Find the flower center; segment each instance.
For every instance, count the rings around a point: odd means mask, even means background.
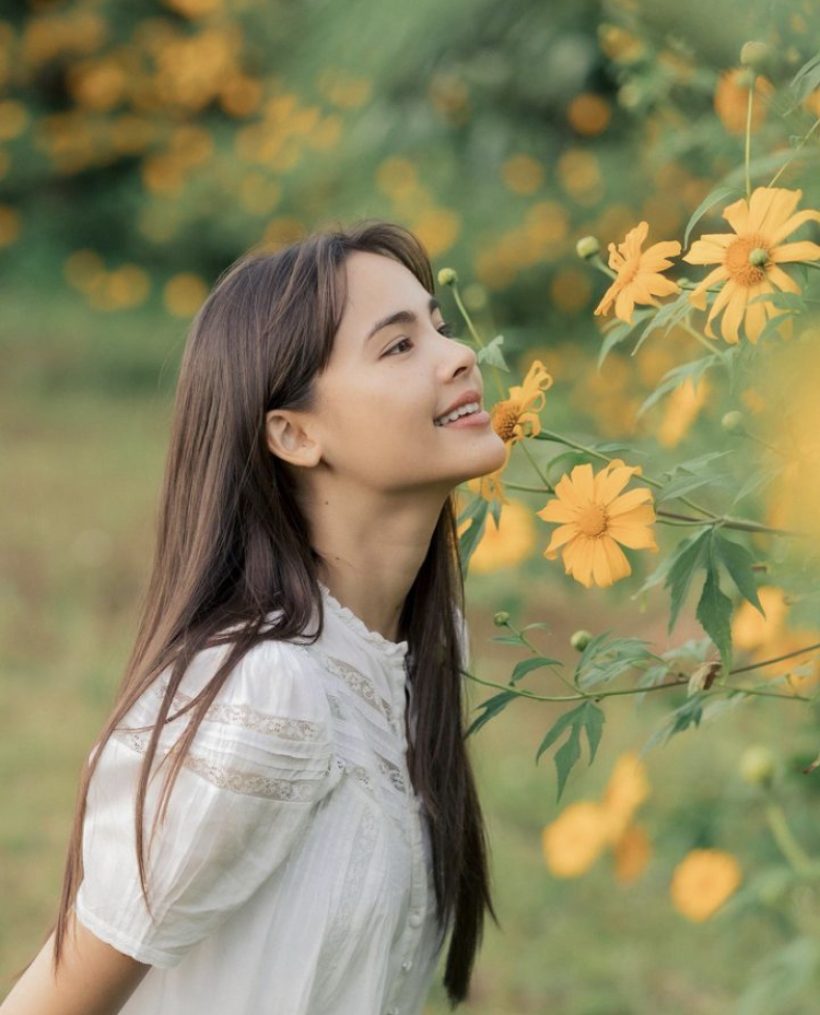
[[[591,503],[580,512],[576,519],[576,524],[586,536],[597,536],[601,534],[606,530],[607,524],[607,518],[605,510],[599,504]]]
[[[765,277],[765,266],[769,258],[769,254],[765,238],[758,234],[741,237],[727,247],[724,261],[724,265],[732,278],[737,284],[746,287],[753,287],[760,283]]]
[[[492,415],[492,426],[496,433],[501,437],[503,441],[508,442],[514,438],[514,427],[518,423],[520,411],[517,403],[508,400],[495,406]]]

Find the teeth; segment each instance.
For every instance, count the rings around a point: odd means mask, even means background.
[[[440,417],[434,421],[436,426],[442,426],[463,416],[480,411],[480,402],[472,402],[464,405],[445,416]]]

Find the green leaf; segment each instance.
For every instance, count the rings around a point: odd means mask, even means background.
[[[546,666],[563,666],[562,661],[545,657],[537,657],[523,660],[516,665],[510,679],[510,683],[515,684],[533,670]]]
[[[659,385],[644,401],[636,413],[636,418],[640,416],[666,394],[680,385],[687,379],[691,379],[694,385],[709,368],[718,365],[721,361],[719,354],[709,354],[704,357],[681,365],[670,370],[663,377]]]
[[[689,537],[678,544],[663,587],[670,587],[670,613],[667,630],[667,634],[671,634],[691,583],[695,570],[701,565],[706,553],[710,529],[708,528],[698,534]]]
[[[817,53],[799,68],[789,84],[790,90],[794,93],[796,100],[795,104],[786,112],[791,112],[799,106],[820,84],[820,53]]]
[[[489,503],[482,498],[476,498],[481,502],[472,517],[471,525],[459,536],[459,553],[462,564],[462,570],[467,573],[470,558],[482,536],[484,530]]]
[[[671,329],[682,321],[690,313],[691,305],[688,300],[688,291],[683,290],[675,299],[661,307],[654,316],[653,320],[648,323],[632,350],[630,355],[634,356],[638,351],[645,340],[654,332],[664,327],[667,335]]]
[[[610,351],[625,340],[636,328],[655,315],[655,311],[651,309],[635,310],[631,322],[626,322],[614,317],[605,327],[603,340],[596,365],[599,372]]]
[[[587,690],[610,682],[629,671],[646,663],[651,659],[658,658],[646,648],[648,642],[641,639],[625,637],[615,637],[610,641],[606,641],[609,632],[592,638],[582,653],[576,666],[574,682],[579,689]]]
[[[750,980],[734,1009],[737,1015],[769,1015],[773,1012],[798,1011],[793,1002],[803,997],[808,1007],[801,1010],[810,1011],[814,1006],[810,999],[812,994],[817,1001],[816,985],[812,987],[815,976],[820,967],[820,943],[812,937],[800,936],[792,939],[784,946],[764,956],[753,971]]]
[[[715,205],[722,201],[727,201],[731,196],[736,198],[744,196],[744,191],[736,185],[729,185],[723,184],[714,189],[705,197],[692,214],[685,229],[683,247],[687,248],[689,244],[689,236],[694,225]]]
[[[520,696],[513,691],[503,691],[482,702],[476,708],[485,710],[471,723],[465,734],[465,738],[473,734],[492,718],[501,713],[511,701]]]
[[[790,311],[794,314],[799,314],[805,312],[806,308],[806,302],[801,294],[783,291],[766,293],[756,296],[748,301],[747,305],[763,302],[771,304],[776,308]]]
[[[660,727],[649,738],[642,749],[642,754],[657,745],[667,743],[673,735],[684,731],[691,726],[699,727],[703,710],[702,701],[704,697],[700,694],[695,694],[689,698],[680,706],[664,719]]]
[[[736,586],[743,597],[755,606],[765,618],[765,612],[758,596],[757,586],[753,569],[754,559],[745,547],[726,538],[716,530],[714,538],[714,545],[717,557],[725,566]]]
[[[593,761],[600,742],[605,716],[602,710],[591,701],[587,700],[577,707],[561,715],[543,739],[536,755],[536,764],[545,750],[549,747],[569,728],[569,735],[567,741],[556,753],[554,757],[558,779],[558,787],[557,800],[560,801],[568,776],[580,757],[580,739],[581,729],[585,730],[590,751],[590,765]]]
[[[510,369],[503,356],[502,347],[504,340],[504,335],[498,335],[477,352],[477,359],[479,363],[486,363],[490,366],[497,367],[506,371]]]
[[[720,589],[713,539],[710,538],[707,544],[707,575],[696,610],[696,617],[719,650],[725,674],[728,674],[731,668],[732,654],[730,621],[732,610],[732,602]]]

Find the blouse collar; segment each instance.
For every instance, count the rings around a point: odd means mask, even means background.
[[[391,641],[379,633],[368,628],[361,618],[348,608],[342,605],[331,593],[328,587],[323,582],[317,581],[322,593],[324,604],[352,631],[362,639],[390,660],[395,661],[403,667],[408,656],[409,644],[407,640],[396,642]]]

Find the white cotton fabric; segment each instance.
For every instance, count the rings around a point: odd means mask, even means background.
[[[407,668],[408,642],[389,642],[340,604],[321,583],[325,628],[316,645],[267,641],[253,648],[232,671],[201,724],[171,794],[165,819],[146,858],[149,898],[157,922],[152,923],[141,895],[135,849],[134,808],[139,773],[150,732],[129,732],[134,726],[150,726],[158,711],[163,678],[141,697],[106,745],[89,789],[83,833],[84,876],[74,903],[78,921],[118,950],[152,966],[121,1010],[122,1015],[403,1015],[422,1012],[444,939],[437,927],[426,811],[412,789],[406,761],[405,707],[415,730]],[[201,651],[186,670],[170,715],[203,688],[229,648],[221,646]],[[144,824],[146,850],[166,765],[149,782]],[[158,766],[190,717],[190,712],[164,727],[154,765]],[[459,612],[464,662],[468,664],[468,632]]]

